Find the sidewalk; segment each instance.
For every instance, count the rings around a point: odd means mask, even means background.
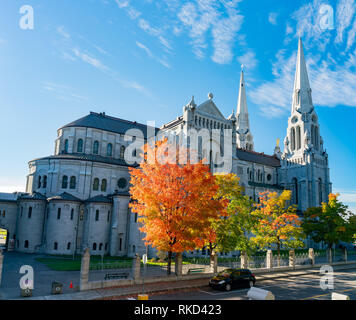
[[[142,293],[142,284],[136,284],[136,285],[124,287],[103,289],[75,292],[68,294],[54,295],[26,298],[20,298],[15,300],[111,300],[115,298],[127,296],[135,296],[138,294]],[[162,292],[166,292],[184,289],[189,289],[206,287],[208,284],[208,279],[187,280],[145,284],[144,287],[145,293]],[[280,278],[284,278],[301,275],[305,275],[313,273],[319,273],[320,266],[302,270],[278,272],[272,272],[261,274],[256,274],[257,282]],[[356,269],[356,263],[351,264],[333,266],[334,270],[339,270]]]

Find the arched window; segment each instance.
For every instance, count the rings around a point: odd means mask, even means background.
[[[134,244],[132,247],[132,252],[135,253],[136,253],[136,248]]]
[[[311,141],[313,145],[314,147],[315,145],[315,127],[313,124],[311,127]]]
[[[107,180],[105,179],[103,179],[101,185],[101,191],[106,192],[107,188]]]
[[[298,151],[301,147],[301,130],[300,126],[297,126],[297,134],[296,132],[297,136],[297,144],[296,142],[297,146],[296,145],[297,149]]]
[[[93,189],[94,191],[98,191],[99,189],[99,179],[97,178],[95,178],[93,184]]]
[[[68,145],[69,147],[68,139],[66,139],[64,143],[64,153],[68,153]]]
[[[67,189],[68,187],[68,176],[63,176],[62,181],[62,189]]]
[[[99,245],[99,249],[101,252],[103,245],[101,242]]]
[[[318,185],[319,201],[319,205],[321,205],[323,200],[322,197],[322,180],[320,177],[318,181]]]
[[[315,146],[316,150],[319,150],[319,130],[317,126],[315,126]]]
[[[97,141],[95,141],[93,145],[93,154],[99,154],[99,142]]]
[[[113,146],[110,142],[107,146],[107,156],[111,157],[112,155]]]
[[[77,151],[78,153],[82,153],[83,151],[83,139],[79,139],[77,143]]]
[[[124,159],[125,151],[125,146],[121,146],[120,151],[120,158],[123,159]]]
[[[72,207],[71,212],[71,214],[70,219],[73,220],[74,216],[74,210]]]
[[[71,246],[71,242],[68,242],[67,246],[67,250],[70,250]]]
[[[28,248],[29,246],[29,241],[27,240],[25,240],[24,244],[24,248]]]
[[[47,177],[48,176],[44,175],[43,180],[43,188],[47,188]]]
[[[58,243],[56,242],[54,242],[54,250],[58,250]]]
[[[70,189],[75,189],[76,187],[76,177],[74,176],[73,175],[70,179]]]
[[[57,220],[60,220],[61,214],[61,208],[58,208],[57,213]]]
[[[99,219],[99,210],[96,210],[95,221],[98,221]]]
[[[38,179],[38,188],[41,188],[41,176],[39,176]]]
[[[110,211],[108,211],[107,217],[107,221],[111,220],[110,219]]]
[[[291,130],[291,150],[294,151],[295,149],[295,130],[294,126]]]
[[[97,244],[95,243],[93,243],[93,250],[96,250],[97,248]]]
[[[105,243],[105,252],[108,248],[108,243]]]
[[[293,185],[294,200],[294,204],[297,204],[298,206],[299,200],[299,194],[298,185],[298,181],[295,177],[292,181]]]
[[[28,216],[28,218],[31,218],[32,214],[32,207],[29,207]]]

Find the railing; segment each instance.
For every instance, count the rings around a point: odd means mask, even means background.
[[[252,269],[265,268],[266,268],[266,256],[264,255],[260,255],[258,256],[254,256],[248,257],[248,268]]]
[[[222,258],[218,257],[218,265],[219,267],[234,268],[241,268],[241,260],[239,257],[233,258]]]
[[[283,254],[282,253],[279,257],[278,254],[279,253],[274,253],[273,256],[273,267],[276,267],[289,266],[289,255]]]
[[[132,268],[132,262],[130,261],[114,261],[106,262],[108,261],[103,262],[103,263],[99,261],[95,261],[90,263],[90,270],[98,270],[117,269],[128,269]]]

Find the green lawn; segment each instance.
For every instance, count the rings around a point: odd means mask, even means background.
[[[81,256],[75,256],[74,261],[72,256],[59,255],[61,256],[47,255],[49,256],[36,258],[36,260],[44,264],[52,270],[57,271],[79,271],[81,267]],[[127,268],[132,266],[132,258],[120,257],[114,257],[106,256],[103,260],[105,266],[107,267],[109,266],[115,268]],[[90,269],[97,269],[101,268],[101,263],[102,261],[101,256],[91,256],[90,261]]]

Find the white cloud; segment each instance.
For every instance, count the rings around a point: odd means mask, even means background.
[[[65,30],[64,26],[59,26],[57,29],[57,31],[60,35],[66,39],[70,39],[71,37],[69,33],[65,31]]]
[[[355,19],[352,27],[349,31],[348,33],[347,44],[346,51],[348,51],[354,43],[356,38],[356,19]]]
[[[196,0],[195,3],[189,2],[183,5],[178,13],[178,17],[185,27],[189,29],[189,35],[192,40],[193,50],[194,54],[199,58],[205,57],[205,49],[208,47],[207,40],[208,31],[210,30],[213,38],[212,45],[214,51],[211,57],[214,62],[221,64],[232,62],[233,54],[232,50],[243,20],[243,16],[239,14],[236,8],[238,1],[221,1],[222,5],[218,2],[210,0]]]
[[[277,18],[278,14],[274,12],[271,12],[268,17],[269,24],[270,22],[273,25],[277,25]]]
[[[136,40],[136,45],[140,48],[145,51],[147,55],[151,58],[153,58],[153,54],[152,54],[151,50],[141,43],[137,41]]]
[[[356,20],[352,26],[352,18],[355,14],[355,0],[339,0],[337,8],[337,22],[335,26],[338,31],[323,30],[319,24],[321,16],[320,7],[324,2],[320,0],[315,0],[304,5],[291,15],[295,22],[294,26],[292,21],[287,23],[286,36],[284,42],[285,46],[294,39],[296,45],[298,36],[302,37],[311,87],[313,91],[313,99],[314,105],[332,107],[343,105],[352,107],[356,106],[356,51],[353,47],[356,33]],[[290,110],[295,70],[297,44],[291,53],[286,48],[278,52],[272,65],[272,72],[274,79],[263,83],[250,93],[253,101],[257,104],[261,105],[261,109],[267,117],[278,116],[283,113]],[[340,54],[339,46],[342,42],[345,31],[349,31],[346,46],[346,51]],[[335,46],[326,51],[326,47]],[[345,19],[340,23],[341,18]]]
[[[156,57],[148,47],[141,43],[137,41],[136,40],[136,45],[145,52],[148,56],[150,58],[155,60],[165,67],[168,68],[170,68],[170,66],[169,62],[168,62],[166,57],[162,58],[160,58]]]
[[[352,107],[356,107],[356,75],[355,71],[356,51],[352,54],[347,55],[344,64],[339,64],[330,56],[322,59],[318,56],[306,55],[310,83],[313,91],[313,99],[314,105],[332,107],[343,105]],[[285,50],[281,50],[277,55],[277,59],[273,66],[272,71],[275,77],[272,81],[265,82],[254,90],[251,94],[252,101],[264,107],[261,108],[270,115],[269,110],[273,111],[276,116],[280,115],[285,110],[290,110],[291,103],[296,61],[296,52],[289,56],[285,57]],[[280,112],[275,113],[278,108]]]
[[[149,22],[146,20],[141,18],[138,23],[139,27],[143,30],[149,34],[153,36],[159,36],[161,34],[161,30],[158,29],[151,26]]]
[[[114,1],[118,4],[119,8],[125,8],[129,6],[130,2],[129,0],[116,0]]]
[[[148,90],[142,85],[135,81],[127,80],[125,80],[117,78],[116,80],[124,87],[127,88],[134,89],[146,95],[147,96],[152,97],[152,95],[149,90]]]
[[[102,71],[109,71],[109,68],[104,65],[100,60],[93,57],[88,54],[83,52],[77,48],[75,48],[71,51],[73,51],[74,55],[81,59],[83,62],[87,63],[92,66]]]
[[[77,93],[71,88],[68,86],[51,82],[44,82],[42,86],[43,89],[52,93],[58,98],[62,100],[82,100],[80,101],[88,100],[88,98]]]
[[[291,26],[287,24],[286,29],[286,35],[292,34],[294,30]]]
[[[242,56],[238,57],[238,62],[248,69],[251,70],[255,68],[257,66],[258,62],[258,61],[254,52],[252,51],[248,51]]]
[[[343,34],[344,30],[348,28],[351,23],[356,9],[354,0],[340,0],[338,4],[337,9],[336,15],[337,19],[336,20],[338,24],[337,27],[337,36],[335,40],[336,43],[342,43],[343,39]]]

